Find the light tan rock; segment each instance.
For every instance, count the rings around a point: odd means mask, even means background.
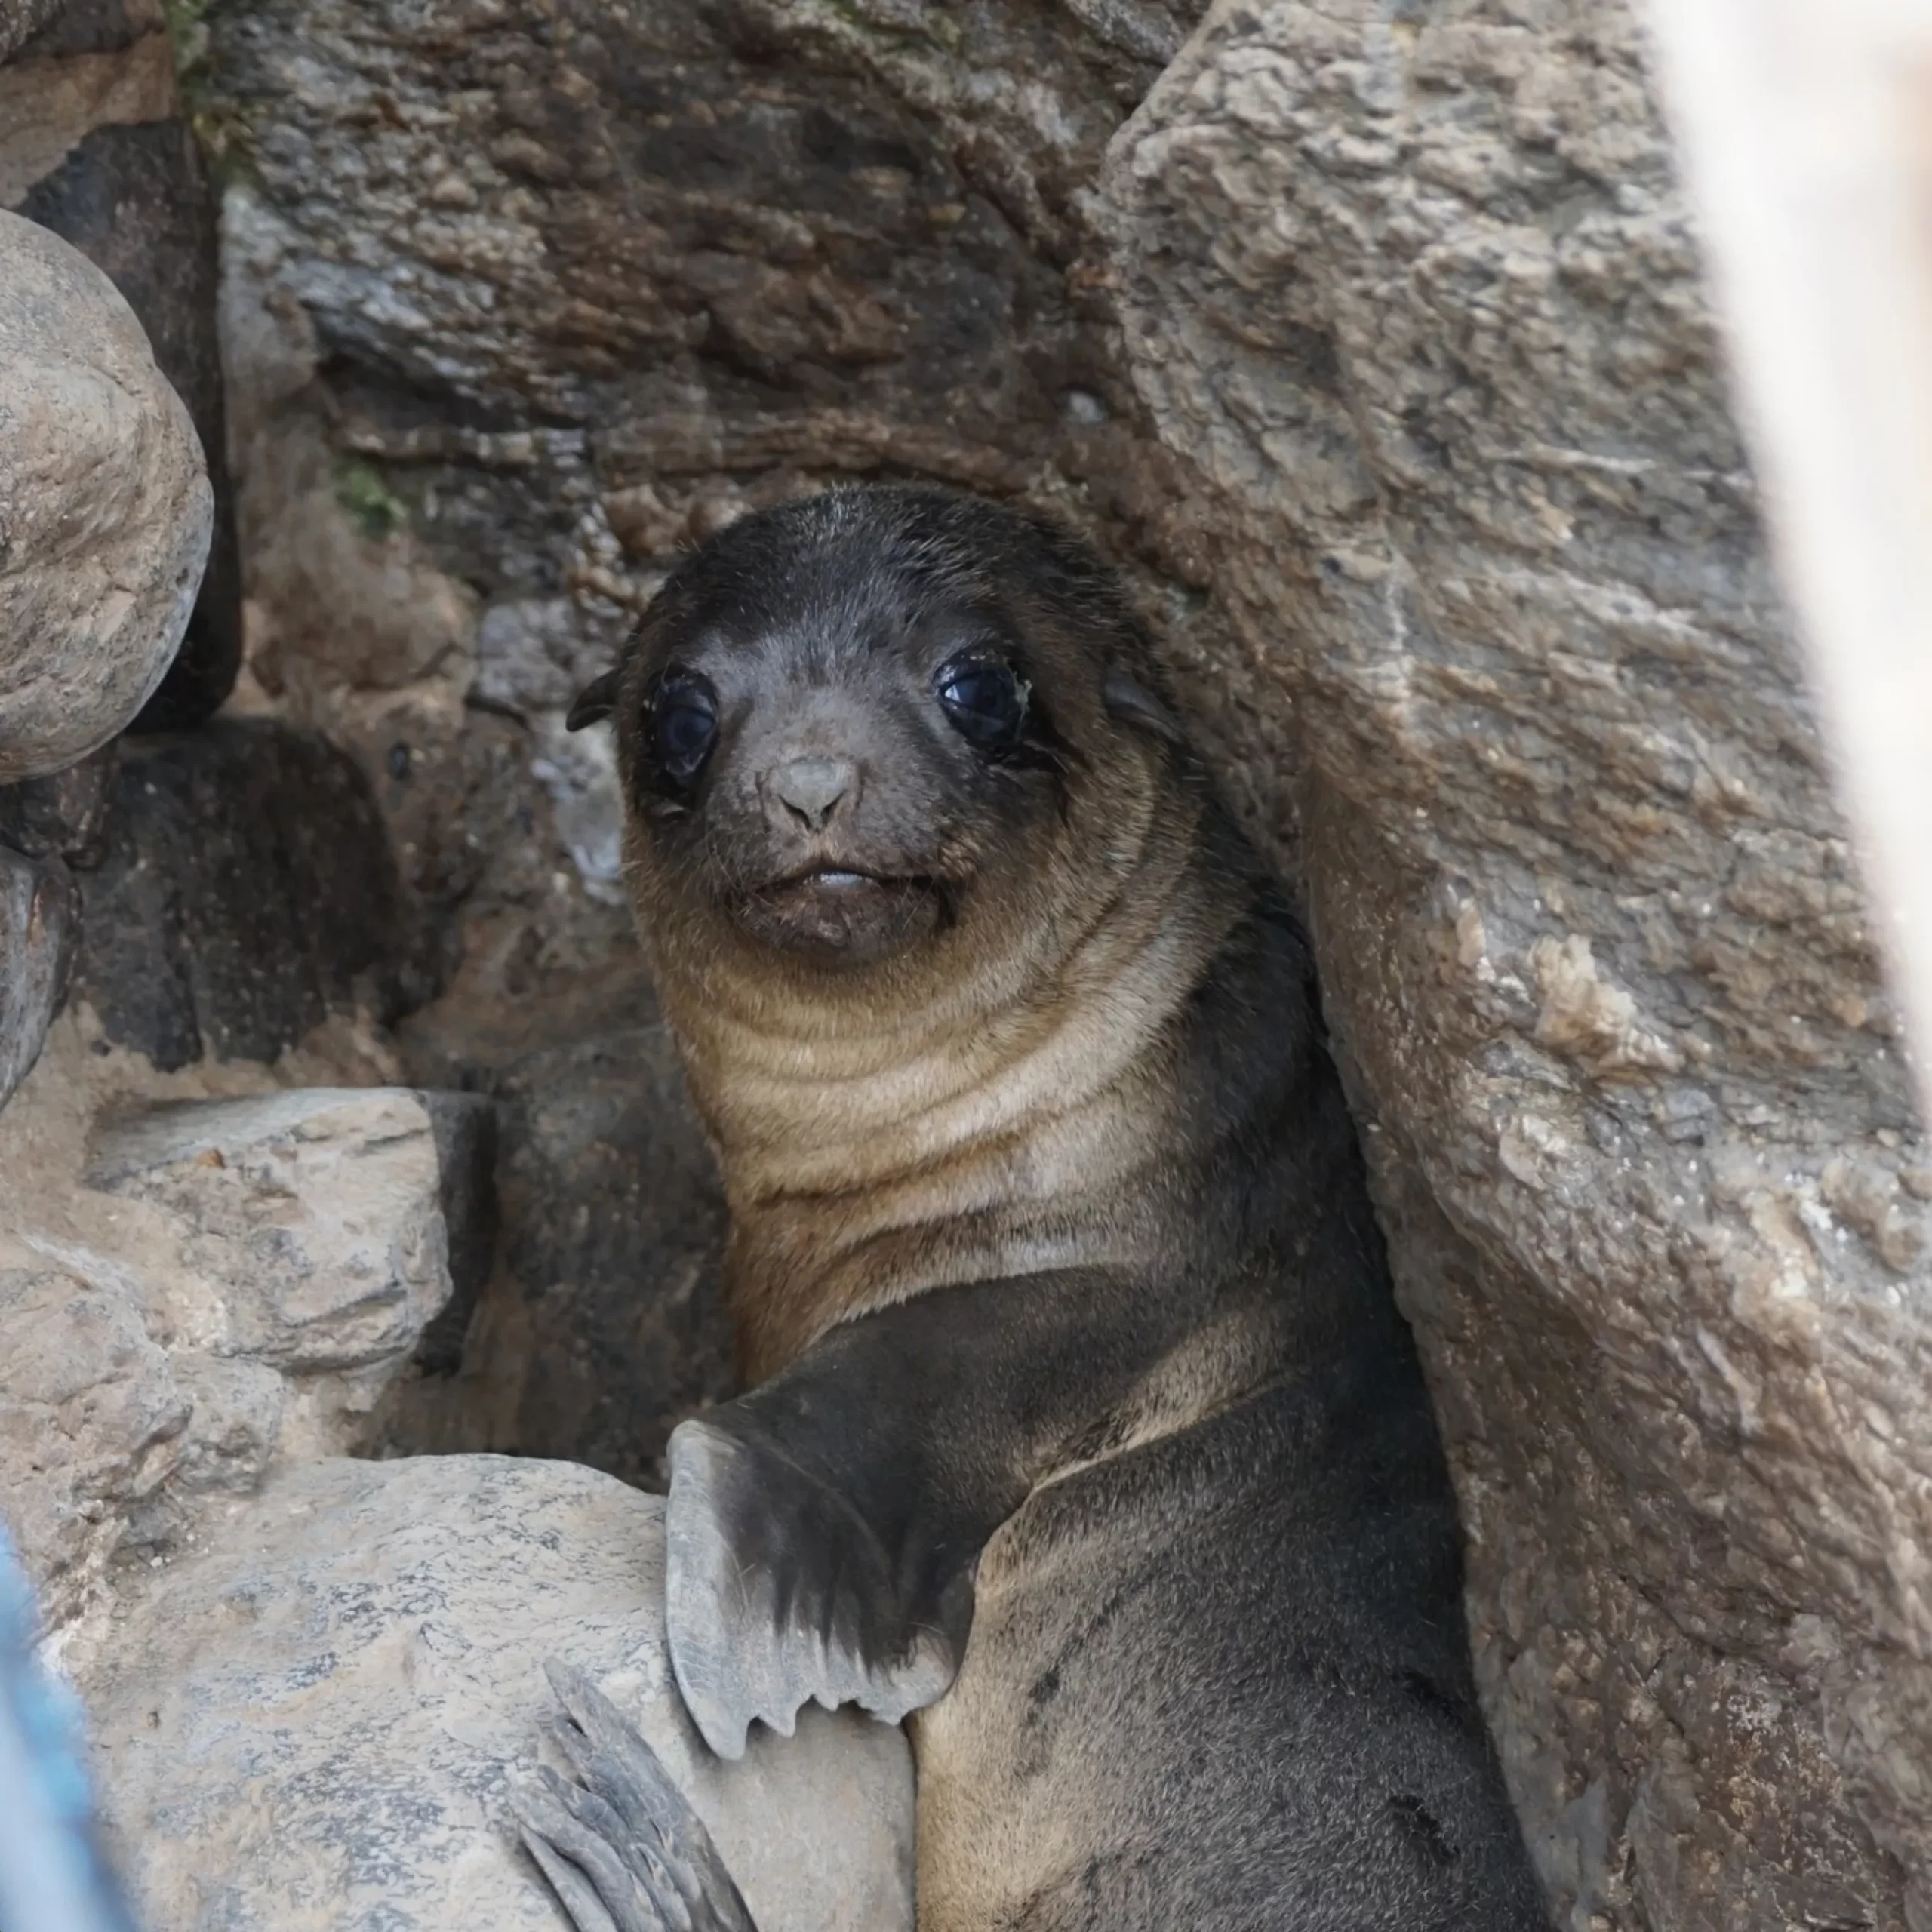
[[[487,1263],[490,1149],[484,1100],[389,1088],[309,1088],[130,1107],[126,1094],[98,1106],[72,1093],[73,1057],[61,1051],[26,1084],[0,1130],[0,1494],[51,1627],[76,1657],[112,1637],[116,1561],[190,1548],[235,1498],[250,1496],[273,1469],[378,1446],[389,1396],[452,1294],[451,1247],[472,1247],[481,1223],[485,1251],[464,1257],[472,1293]]]
[[[32,1576],[45,1585],[42,1607],[52,1620],[71,1614],[119,1549],[129,1517],[174,1473],[192,1410],[165,1355],[149,1334],[138,1291],[127,1279],[98,1274],[91,1280],[60,1264],[62,1258],[42,1259],[38,1267],[0,1268],[0,1489],[8,1524]]]
[[[1563,1924],[1595,1928],[1932,1924],[1932,1294],[1920,1204],[1903,1178],[1925,1160],[1852,866],[1761,535],[1686,217],[1633,19],[1621,0],[1395,9],[1362,0],[1219,5],[1112,145],[1104,192],[1135,381],[1208,516],[1216,592],[1291,706],[1309,804],[1304,857],[1329,1008],[1354,1058],[1402,1297],[1422,1340],[1454,1459],[1471,1542],[1470,1611],[1491,1715]]]
[[[199,442],[186,409],[158,373],[139,324],[107,278],[66,243],[29,222],[0,211],[0,785],[64,768],[118,732],[156,687],[174,655],[191,612],[210,543],[213,503]]]
[[[264,1361],[296,1374],[356,1374],[393,1364],[440,1309],[450,1291],[437,1135],[428,1097],[403,1090],[300,1088],[258,1098],[184,1103],[107,1125],[97,1135],[88,1185],[159,1208],[180,1232],[182,1257],[210,1292],[205,1309],[181,1311],[180,1333],[203,1348]]]
[[[509,1782],[536,1762],[540,1721],[555,1712],[542,1663],[556,1656],[586,1671],[640,1726],[712,1832],[764,1932],[911,1932],[912,1773],[903,1734],[856,1713],[808,1709],[792,1739],[761,1734],[741,1763],[715,1761],[684,1720],[664,1644],[662,1500],[575,1465],[469,1456],[316,1464],[279,1478],[203,1553],[139,1575],[123,1601],[112,1654],[85,1678],[110,1834],[153,1932],[296,1932],[377,1922],[398,1932],[549,1932],[567,1921],[517,1844],[504,1801]]]

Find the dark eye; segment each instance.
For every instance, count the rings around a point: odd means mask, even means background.
[[[942,669],[935,681],[937,694],[951,723],[977,748],[989,751],[1009,749],[1017,743],[1026,721],[1029,687],[1008,666],[995,660],[974,658],[954,661]]]
[[[713,748],[718,735],[716,696],[709,681],[697,673],[673,670],[661,681],[652,703],[651,733],[657,764],[664,777],[678,788],[689,786],[698,776]]]

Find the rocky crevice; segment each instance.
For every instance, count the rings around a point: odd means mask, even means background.
[[[1469,1618],[1489,1709],[1559,1922],[1571,1929],[1932,1925],[1932,1820],[1919,1769],[1932,1729],[1927,1324],[1932,1170],[1761,534],[1641,38],[1626,0],[1226,0],[1207,11],[1150,0],[788,0],[250,3],[177,32],[186,113],[220,150],[222,427],[248,601],[233,724],[121,749],[1,797],[0,976],[0,1082],[54,1039],[0,1137],[84,1078],[278,1091],[332,1060],[386,1087],[488,1097],[501,1235],[472,1233],[467,1308],[395,1354],[358,1444],[535,1450],[648,1481],[670,1422],[730,1386],[715,1283],[721,1204],[627,933],[608,751],[561,719],[681,547],[749,507],[850,475],[931,478],[1047,507],[1085,528],[1126,571],[1230,801],[1306,897],[1408,1312],[1426,1357],[1470,1534]],[[50,1303],[91,1321],[120,1432],[94,1487],[139,1540],[202,1424],[247,1404],[168,1361],[169,1341],[84,1284]],[[156,23],[24,24],[0,2],[0,25],[78,101],[82,55],[119,63],[60,152],[13,168],[44,211],[96,206],[127,138],[182,111],[127,78]],[[340,863],[312,832],[349,828]]]

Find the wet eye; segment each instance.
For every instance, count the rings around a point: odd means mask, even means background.
[[[718,735],[716,697],[709,681],[694,672],[674,672],[666,675],[652,703],[652,740],[658,767],[666,778],[681,788],[694,782],[712,750]]]
[[[969,742],[981,750],[1002,750],[1017,745],[1026,721],[1029,687],[1004,663],[983,658],[950,663],[940,671],[935,681],[937,696],[950,721]]]

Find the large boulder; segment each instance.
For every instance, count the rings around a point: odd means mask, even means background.
[[[139,718],[143,728],[197,723],[228,697],[240,663],[242,645],[240,561],[226,463],[224,395],[216,325],[217,192],[202,146],[183,116],[176,72],[177,45],[192,63],[195,27],[185,14],[171,23],[158,0],[78,0],[58,8],[0,71],[0,204],[62,236],[108,275],[141,323],[163,375],[186,404],[198,435],[214,494],[211,546],[195,608],[174,665]],[[8,53],[0,26],[0,63]]]
[[[85,1677],[109,1836],[153,1932],[328,1932],[350,1924],[407,1932],[556,1932],[566,1921],[518,1843],[506,1795],[536,1761],[540,1721],[555,1712],[542,1665],[556,1657],[589,1673],[641,1728],[708,1826],[764,1932],[911,1932],[912,1769],[904,1735],[857,1713],[808,1709],[792,1739],[763,1733],[737,1764],[713,1758],[683,1715],[664,1641],[663,1501],[579,1466],[487,1457],[444,1457],[380,1463],[327,1461],[279,1478],[216,1546],[133,1580],[122,1601],[112,1657]]]
[[[1429,7],[1276,1],[1219,6],[1114,143],[1105,188],[1135,380],[1214,523],[1215,588],[1294,715],[1311,804],[1303,854],[1330,1008],[1353,1058],[1398,1273],[1449,1433],[1471,1540],[1470,1611],[1493,1717],[1550,1887],[1574,1926],[1932,1925],[1932,1658],[1928,1158],[1727,401],[1694,247],[1632,16],[1620,0],[1547,8]]]
[[[212,529],[212,499],[199,443],[186,409],[158,370],[139,322],[106,278],[66,243],[30,222],[0,211],[0,786],[74,764],[122,729],[147,701],[171,663],[194,605]]]

